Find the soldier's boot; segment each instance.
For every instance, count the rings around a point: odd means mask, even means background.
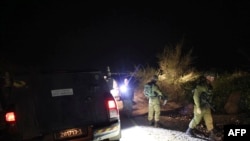
[[[157,122],[159,121],[155,122],[154,127],[158,128],[159,126],[159,122]]]
[[[185,134],[192,137],[196,137],[192,128],[188,128],[185,133],[187,133]]]
[[[153,120],[149,120],[148,123],[151,127],[154,123]]]
[[[220,137],[216,136],[217,135],[213,132],[215,131],[210,131],[209,134],[209,141],[220,141],[222,139]]]

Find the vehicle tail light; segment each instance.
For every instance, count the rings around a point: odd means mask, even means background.
[[[119,117],[119,113],[116,101],[113,99],[108,99],[107,101],[107,105],[109,113],[110,118],[115,118]]]
[[[13,112],[7,112],[5,115],[5,120],[8,122],[15,122],[16,118],[15,117],[15,113]]]
[[[114,100],[110,100],[109,99],[108,104],[109,109],[111,109],[116,108],[116,104]]]

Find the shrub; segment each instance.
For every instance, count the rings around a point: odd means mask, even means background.
[[[150,80],[154,74],[159,74],[159,80],[158,82],[159,86],[163,93],[168,95],[170,101],[171,100],[182,102],[186,97],[185,92],[182,87],[183,83],[185,83],[193,79],[197,76],[194,70],[191,66],[192,62],[192,58],[191,56],[192,50],[191,50],[186,54],[182,53],[182,48],[183,44],[181,43],[174,46],[166,46],[163,51],[162,54],[158,54],[157,56],[159,60],[158,64],[160,68],[153,68],[149,66],[148,67],[139,69],[135,75],[135,76],[141,84],[139,89],[142,89],[144,84]]]
[[[250,110],[250,102],[249,104],[250,98],[250,74],[246,72],[242,71],[236,71],[232,73],[229,73],[225,72],[225,73],[218,77],[214,84],[214,94],[215,92],[214,100],[214,104],[217,108],[219,113],[224,111],[224,106],[226,103],[229,96],[234,92],[240,92],[241,96],[240,102],[240,108],[241,112],[245,112]]]
[[[202,73],[197,71],[192,65],[193,63],[192,50],[188,51],[186,54],[182,52],[182,48],[183,44],[181,43],[174,46],[166,46],[163,51],[162,54],[158,54],[157,56],[159,60],[158,63],[158,68],[155,68],[148,66],[144,68],[140,68],[135,74],[135,78],[139,81],[138,89],[142,92],[144,84],[151,80],[152,76],[156,74],[160,75],[158,83],[162,92],[167,95],[170,101],[177,102],[181,104],[192,103],[193,101],[193,95],[192,91],[196,85],[197,80],[201,75]],[[241,92],[240,107],[240,111],[246,112],[250,110],[250,74],[246,72],[240,71],[236,71],[232,73],[226,72],[219,74],[215,81],[214,86],[214,99],[212,104],[214,104],[217,111],[215,112],[224,112],[224,107],[230,94],[234,92]]]

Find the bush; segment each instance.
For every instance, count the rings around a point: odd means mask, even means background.
[[[192,65],[193,63],[192,50],[190,50],[186,53],[182,53],[182,48],[183,44],[181,43],[174,46],[166,46],[161,54],[157,55],[158,59],[158,68],[155,68],[148,66],[145,68],[140,68],[135,75],[135,77],[139,83],[138,90],[142,91],[144,84],[151,80],[153,75],[159,75],[159,79],[158,84],[162,92],[167,95],[170,101],[172,101],[183,104],[192,103],[193,101],[193,95],[192,91],[196,85],[197,80],[201,76],[202,72],[198,72]],[[214,104],[217,111],[215,112],[224,112],[224,107],[231,93],[236,92],[241,92],[240,106],[239,104],[241,112],[246,112],[250,110],[250,74],[246,72],[240,71],[236,71],[238,72],[228,73],[226,72],[219,74],[215,81],[214,86],[214,99],[212,104]]]
[[[213,102],[214,100],[214,104],[217,108],[219,113],[224,111],[224,105],[226,104],[227,100],[232,93],[236,92],[240,92],[241,96],[240,102],[240,108],[241,112],[246,112],[250,110],[250,102],[249,104],[250,96],[250,86],[249,88],[250,82],[250,74],[246,72],[241,71],[237,71],[232,73],[227,73],[221,74],[221,76],[217,78],[217,79],[214,84],[214,90],[215,96]]]
[[[169,100],[171,100],[181,102],[186,99],[185,91],[183,90],[182,85],[188,81],[195,79],[197,76],[194,70],[191,66],[192,62],[192,58],[191,56],[192,50],[191,50],[186,54],[185,55],[182,51],[183,44],[181,43],[174,46],[166,46],[162,54],[158,54],[157,56],[159,60],[158,65],[160,66],[157,68],[153,68],[149,66],[145,67],[147,68],[142,68],[138,70],[135,76],[141,84],[139,89],[142,89],[144,84],[151,80],[152,76],[156,74],[159,75],[159,79],[158,83],[161,90],[164,94],[168,95]]]

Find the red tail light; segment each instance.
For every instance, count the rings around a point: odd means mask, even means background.
[[[119,111],[118,110],[116,101],[113,99],[108,99],[107,101],[107,105],[109,113],[110,118],[118,118],[119,116]]]
[[[6,112],[5,119],[7,122],[15,122],[16,118],[15,120],[15,116],[14,112],[8,112],[7,114]]]
[[[109,109],[116,108],[116,104],[114,100],[108,100],[108,107]]]

